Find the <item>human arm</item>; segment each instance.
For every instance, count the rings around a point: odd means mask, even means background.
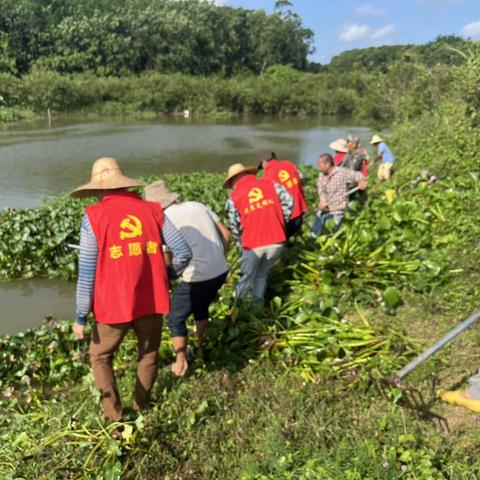
[[[383,159],[383,156],[385,152],[385,146],[384,144],[380,144],[377,149],[377,151],[376,160],[378,161]]]
[[[324,178],[323,174],[320,174],[317,183],[317,191],[319,198],[318,210],[323,211],[327,209],[328,207],[326,193],[323,187],[323,178]]]
[[[185,270],[192,258],[192,252],[188,244],[177,228],[173,224],[165,215],[161,235],[162,233],[163,242],[171,253],[172,257],[171,264],[169,269],[174,276],[178,276]]]
[[[294,209],[294,200],[292,195],[283,187],[275,183],[274,186],[282,207],[282,211],[285,223],[289,221],[293,213]]]
[[[228,228],[220,221],[219,221],[215,223],[216,227],[220,234],[223,243],[225,255],[228,251],[229,245],[230,244],[231,234]]]
[[[173,256],[171,252],[165,247],[163,251],[163,254],[166,266],[167,266],[167,269],[171,267],[172,263]]]
[[[226,207],[228,214],[230,226],[231,233],[234,238],[239,242],[241,242],[242,231],[243,231],[241,223],[240,215],[231,198],[227,202]]]
[[[347,183],[357,183],[360,190],[366,190],[368,186],[366,179],[363,175],[363,173],[348,169],[343,169],[342,173],[344,178]]]
[[[231,235],[229,230],[212,210],[208,209],[208,213],[211,219],[214,223],[216,228],[224,247],[225,254],[227,254],[230,241]]]
[[[92,229],[88,215],[85,214],[82,221],[80,236],[79,273],[77,284],[76,301],[76,321],[73,327],[74,335],[79,339],[83,339],[85,326],[87,322],[87,316],[91,313],[93,301],[96,271],[98,255],[98,246],[97,241]]]

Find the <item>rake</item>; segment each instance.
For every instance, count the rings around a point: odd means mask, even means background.
[[[384,378],[377,382],[382,390],[393,387],[398,388],[406,393],[405,397],[408,405],[413,409],[421,412],[426,416],[432,417],[445,424],[448,431],[448,425],[445,418],[439,416],[431,411],[431,403],[426,403],[421,392],[415,387],[404,382],[404,379],[412,372],[452,341],[480,320],[480,310],[470,316],[462,323],[448,333],[436,343],[425,351],[403,368],[397,372],[390,378]],[[436,383],[437,379],[435,376],[433,380],[432,390],[436,390]]]

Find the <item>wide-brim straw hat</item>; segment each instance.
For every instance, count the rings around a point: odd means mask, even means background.
[[[329,147],[333,150],[337,152],[346,153],[348,153],[348,145],[345,139],[338,139],[330,143]]]
[[[171,205],[178,199],[180,195],[178,193],[170,191],[163,180],[159,180],[145,187],[145,198],[147,201],[156,202],[160,203],[164,209],[168,208]]]
[[[102,157],[94,162],[92,169],[91,178],[90,182],[79,187],[72,191],[70,195],[76,198],[83,198],[95,195],[95,192],[101,190],[112,190],[143,186],[144,184],[142,181],[130,178],[124,175],[123,172],[118,163],[115,159],[108,157]]]
[[[384,140],[378,135],[373,135],[372,140],[371,138],[370,144],[374,145],[378,143],[382,143]]]
[[[226,179],[223,184],[223,188],[229,188],[234,178],[241,174],[246,173],[255,173],[259,170],[255,167],[247,167],[240,163],[238,163],[229,167]]]

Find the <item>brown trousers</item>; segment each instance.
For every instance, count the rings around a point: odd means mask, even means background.
[[[122,410],[121,401],[113,369],[113,359],[129,329],[133,327],[138,339],[138,356],[137,377],[134,396],[133,408],[138,411],[150,401],[150,392],[155,380],[158,369],[158,361],[163,322],[161,315],[152,315],[138,319],[131,323],[112,325],[95,323],[90,348],[90,359],[97,388],[100,392],[105,421],[120,421],[122,417]]]

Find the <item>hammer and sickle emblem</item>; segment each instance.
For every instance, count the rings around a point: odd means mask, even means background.
[[[141,221],[136,217],[132,215],[127,215],[127,218],[123,219],[120,225],[121,230],[120,235],[121,240],[134,238],[141,237],[143,234]]]
[[[290,181],[290,174],[285,170],[281,170],[278,174],[279,179],[281,183],[286,183],[289,179]]]
[[[254,188],[248,193],[249,203],[251,204],[256,203],[264,199],[264,195],[260,188]]]

